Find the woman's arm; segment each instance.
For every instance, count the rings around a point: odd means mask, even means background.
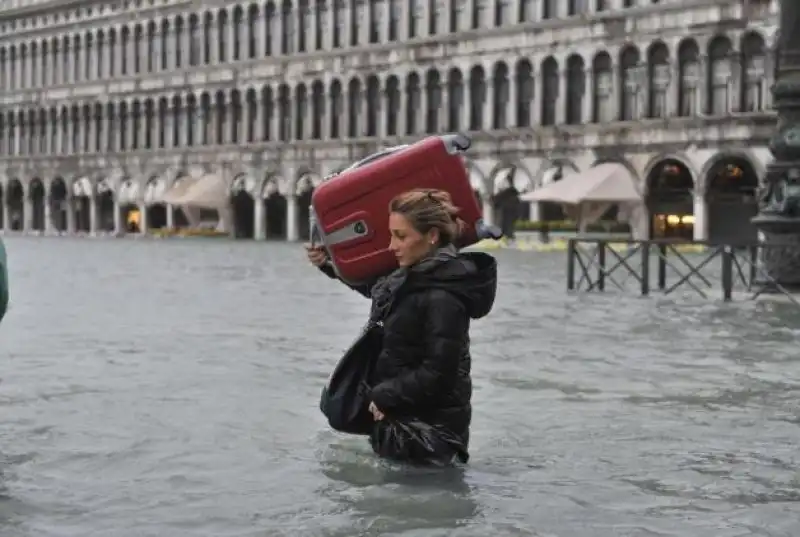
[[[458,376],[459,365],[468,338],[469,318],[464,304],[453,294],[442,290],[435,290],[430,292],[425,309],[424,334],[419,335],[425,342],[424,359],[418,367],[402,375],[385,381],[373,388],[371,394],[372,400],[380,411],[390,413],[395,410],[424,406],[427,401],[435,400],[442,392],[450,389],[454,384]]]

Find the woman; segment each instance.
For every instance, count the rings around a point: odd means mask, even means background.
[[[371,320],[384,322],[383,347],[378,358],[370,396],[370,411],[378,424],[372,438],[373,449],[382,455],[378,440],[382,419],[392,417],[415,420],[434,427],[445,436],[456,438],[461,447],[455,454],[462,462],[466,462],[471,418],[471,360],[469,346],[470,320],[486,316],[493,306],[496,290],[496,261],[485,253],[459,253],[455,245],[462,223],[448,193],[436,190],[415,190],[403,194],[391,201],[389,209],[390,249],[396,257],[400,268],[371,284],[352,288],[372,300]],[[331,278],[336,278],[324,249],[307,247],[309,260]],[[394,458],[414,459],[414,454],[406,453],[399,458],[395,452]]]

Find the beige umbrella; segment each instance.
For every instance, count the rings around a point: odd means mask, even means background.
[[[521,201],[536,202],[552,202],[570,205],[576,205],[587,202],[623,203],[630,202],[640,202],[644,199],[639,192],[629,171],[623,165],[616,163],[604,163],[593,167],[583,172],[577,172],[565,175],[562,180],[551,183],[533,191],[520,196]]]
[[[582,172],[577,172],[566,175],[562,179],[520,196],[520,201],[537,202],[551,202],[563,204],[568,217],[576,220],[581,232],[585,232],[586,226],[602,217],[611,206],[616,204],[639,205],[643,203],[643,197],[636,186],[632,175],[626,167],[617,163],[603,163]]]
[[[184,177],[178,181],[175,185],[162,196],[162,202],[170,204],[179,204],[181,198],[193,185],[197,183],[198,179],[188,177]]]
[[[175,196],[175,200],[171,203],[187,206],[208,209],[220,209],[229,206],[229,194],[227,184],[218,176],[213,174],[209,174],[196,181],[186,190],[179,195]]]

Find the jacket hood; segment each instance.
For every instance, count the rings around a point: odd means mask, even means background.
[[[460,252],[453,255],[436,256],[428,262],[421,263],[412,270],[412,274],[408,282],[411,287],[443,289],[459,297],[466,307],[471,318],[478,319],[487,315],[491,310],[495,301],[497,285],[497,264],[495,258],[488,254],[480,252]]]

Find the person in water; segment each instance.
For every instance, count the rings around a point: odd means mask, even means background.
[[[367,284],[352,288],[372,300],[371,320],[384,323],[383,346],[376,363],[369,409],[378,424],[387,417],[412,418],[447,431],[457,438],[462,447],[456,457],[466,463],[472,412],[471,403],[472,389],[469,327],[471,319],[484,318],[493,308],[497,284],[496,261],[492,256],[479,252],[461,253],[456,247],[459,231],[465,226],[447,192],[436,190],[414,190],[402,194],[391,201],[389,208],[390,250],[397,257],[398,268],[390,274]],[[323,248],[306,245],[309,261],[334,280],[336,275]]]

